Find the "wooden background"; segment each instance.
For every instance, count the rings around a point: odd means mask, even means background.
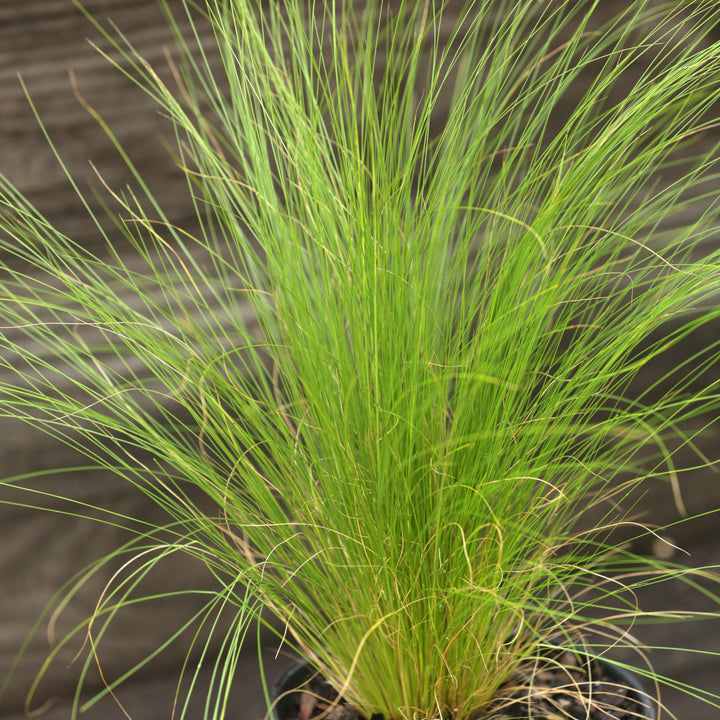
[[[66,163],[83,191],[99,184],[88,163],[96,165],[110,186],[122,186],[130,177],[106,137],[78,100],[72,86],[111,126],[173,221],[184,226],[193,222],[183,183],[160,140],[168,130],[151,101],[112,68],[86,41],[107,45],[68,0],[0,0],[0,172],[9,177],[65,232],[91,247],[99,241],[93,228],[46,143],[17,77],[20,73],[35,106]],[[113,527],[5,504],[0,506],[0,683],[8,674],[14,656],[48,601],[70,576],[123,541],[122,533]],[[102,669],[108,679],[121,674],[162,641],[199,607],[197,599],[152,604],[123,613],[102,645]],[[117,695],[131,717],[140,720],[170,717],[176,680],[190,636],[176,643],[129,682]],[[154,0],[86,0],[86,7],[100,19],[111,18],[151,63],[164,66],[163,50],[172,40]],[[0,474],[5,476],[77,463],[71,452],[33,431],[3,420],[0,429]],[[153,518],[157,512],[125,484],[108,475],[78,473],[71,475],[50,474],[36,487],[112,507],[134,517]],[[38,704],[53,699],[44,718],[69,718],[69,704],[82,662],[71,662],[80,642],[63,651],[38,690]],[[22,701],[49,648],[44,624],[31,642],[0,703],[0,718],[23,718]],[[638,629],[637,635],[644,643],[720,650],[720,620],[712,619],[700,623]],[[650,654],[659,672],[720,692],[720,659],[671,652]],[[692,565],[720,564],[720,530],[716,516],[707,516],[672,533],[690,555],[677,557]],[[253,638],[238,671],[233,719],[255,720],[264,714]],[[165,590],[182,586],[206,588],[210,581],[202,569],[178,557],[149,579],[148,589]],[[691,513],[720,506],[720,475],[705,470],[683,481],[683,493]],[[58,637],[88,615],[112,572],[112,565],[92,580],[57,621]],[[713,608],[712,603],[678,585],[641,598],[646,607]],[[669,488],[660,483],[650,488],[642,506],[648,520],[665,524],[677,519]],[[719,712],[670,691],[664,698],[677,716],[702,720],[717,717]],[[102,720],[126,717],[110,697],[89,709],[85,716]],[[61,512],[66,506],[50,497],[13,495],[4,489],[2,499],[12,502],[31,502]],[[692,338],[693,348],[715,340],[715,330],[706,328]],[[272,661],[273,642],[265,636],[271,678],[288,660]],[[604,0],[603,13],[613,13],[625,0]],[[720,433],[707,438],[709,451],[720,447]],[[102,683],[94,666],[89,673],[90,686]],[[195,703],[199,714],[201,693]]]

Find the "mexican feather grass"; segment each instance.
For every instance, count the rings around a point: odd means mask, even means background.
[[[593,0],[430,2],[288,2],[262,5],[245,0],[182,1],[164,6],[178,43],[168,56],[173,82],[148,64],[116,26],[104,29],[115,53],[107,59],[152,97],[166,117],[196,220],[192,228],[174,226],[101,116],[97,118],[128,165],[128,184],[103,190],[113,227],[95,216],[104,251],[91,251],[64,234],[4,178],[0,179],[1,416],[26,420],[134,483],[168,512],[168,526],[148,529],[116,554],[135,558],[101,599],[87,627],[95,645],[142,575],[169,553],[186,552],[204,561],[219,582],[207,612],[234,607],[234,630],[224,641],[206,716],[221,717],[233,667],[250,621],[270,611],[285,623],[284,642],[309,658],[367,717],[380,712],[389,720],[470,720],[486,708],[520,663],[561,637],[595,655],[632,642],[623,631],[645,618],[628,590],[689,573],[681,567],[633,556],[612,529],[646,532],[630,513],[635,492],[651,482],[668,482],[683,512],[678,456],[712,428],[720,405],[717,380],[706,378],[719,353],[716,343],[687,358],[684,339],[720,315],[716,128],[720,81],[720,45],[711,38],[720,17],[716,2],[628,2],[619,14],[603,20]],[[640,391],[636,385],[669,352],[684,359]],[[200,44],[198,27],[210,23],[215,46]],[[688,688],[718,708],[718,696]],[[32,490],[32,477],[5,481]],[[697,466],[714,462],[698,451]]]

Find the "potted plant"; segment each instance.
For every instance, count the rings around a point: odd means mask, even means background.
[[[719,413],[717,382],[705,373],[719,357],[716,343],[637,391],[637,377],[718,314],[718,250],[707,246],[717,233],[716,144],[707,144],[720,91],[720,46],[710,38],[720,15],[715,3],[658,4],[636,0],[608,20],[591,0],[430,2],[288,2],[259,7],[248,0],[184,1],[165,10],[178,35],[171,86],[113,30],[117,66],[155,98],[177,135],[176,155],[196,211],[197,227],[179,229],[168,220],[122,147],[132,179],[125,190],[107,188],[114,235],[97,219],[108,253],[91,253],[60,232],[3,177],[0,188],[1,312],[3,369],[13,376],[0,387],[0,412],[53,433],[135,484],[168,511],[171,521],[142,535],[122,552],[137,552],[139,565],[105,593],[86,629],[95,638],[130,597],[133,582],[169,552],[184,551],[204,561],[220,582],[211,603],[235,607],[235,625],[218,662],[218,701],[207,714],[220,718],[239,643],[252,619],[280,618],[282,642],[307,658],[315,684],[293,694],[280,687],[273,702],[275,717],[458,720],[518,717],[652,717],[652,705],[607,660],[615,647],[632,645],[627,629],[645,616],[632,598],[635,588],[690,573],[681,566],[633,555],[620,531],[656,532],[630,516],[635,491],[654,479],[670,483],[682,511],[676,458]],[[221,68],[179,28],[175,11],[212,27]],[[620,98],[613,88],[631,76],[633,83]],[[133,253],[115,249],[121,236]],[[573,96],[581,76],[587,89]]]

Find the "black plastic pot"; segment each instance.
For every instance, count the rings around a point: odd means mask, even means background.
[[[293,696],[292,690],[300,687],[312,677],[315,672],[307,662],[301,661],[293,664],[280,676],[270,689],[270,700],[273,705],[268,720],[284,720],[286,713],[292,711],[298,700]],[[644,692],[642,686],[636,677],[626,670],[607,661],[601,660],[600,663],[604,677],[613,682],[631,689],[630,697],[644,707],[644,719],[649,720],[657,720],[654,704]],[[635,720],[643,720],[640,716]]]

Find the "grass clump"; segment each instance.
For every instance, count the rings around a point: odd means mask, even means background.
[[[621,629],[643,617],[625,590],[685,571],[632,556],[611,531],[626,520],[621,502],[654,477],[668,480],[681,503],[675,456],[718,415],[717,383],[705,381],[719,350],[713,344],[637,392],[636,380],[718,314],[717,148],[711,139],[720,87],[720,47],[710,36],[720,16],[715,2],[669,3],[632,2],[607,21],[590,0],[431,2],[286,2],[261,8],[248,0],[184,1],[165,10],[177,37],[171,86],[112,28],[118,68],[152,96],[169,119],[197,222],[191,229],[173,226],[122,148],[132,178],[125,189],[107,189],[112,233],[97,219],[107,253],[91,252],[63,234],[3,178],[0,182],[0,310],[3,320],[0,414],[36,425],[129,479],[169,512],[171,537],[145,534],[133,549],[155,559],[179,549],[201,558],[220,581],[208,607],[236,605],[236,639],[219,662],[217,716],[246,624],[266,607],[287,623],[286,642],[305,655],[370,718],[469,720],[485,709],[517,666],[563,636],[602,656],[605,645],[626,643]],[[106,616],[121,606],[134,575],[105,598]],[[192,30],[210,23],[216,47],[201,49]],[[180,32],[182,13],[190,18],[190,35]],[[595,509],[593,526],[582,524],[587,509]]]

